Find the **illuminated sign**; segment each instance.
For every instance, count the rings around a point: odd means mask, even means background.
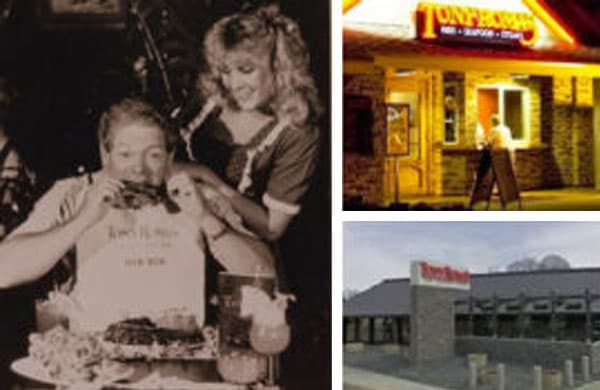
[[[426,40],[454,40],[521,45],[527,47],[532,46],[539,37],[534,15],[528,13],[494,10],[465,6],[430,3],[419,3],[417,10],[418,29],[420,38]]]
[[[425,261],[411,262],[411,285],[428,286],[442,288],[448,288],[466,290],[470,290],[470,274],[468,270],[464,269],[459,269],[455,267],[443,264],[438,264]]]

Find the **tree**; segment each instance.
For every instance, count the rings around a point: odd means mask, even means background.
[[[350,300],[350,299],[359,294],[359,291],[354,289],[346,288],[345,288],[343,292],[343,300],[346,301]]]

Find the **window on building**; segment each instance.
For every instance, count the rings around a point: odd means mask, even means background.
[[[453,82],[444,83],[444,144],[454,144],[458,143],[458,130],[459,116],[458,91],[459,93],[458,83]]]
[[[344,121],[343,126],[344,148],[344,152],[358,153],[364,155],[371,155],[373,151],[371,134],[374,121],[374,116],[372,110],[372,102],[370,98],[366,96],[354,95],[344,95]]]
[[[482,86],[477,89],[477,122],[478,131],[487,138],[491,132],[491,116],[498,113],[502,125],[506,126],[510,129],[513,140],[517,142],[522,141],[527,141],[529,136],[528,119],[529,96],[526,88],[514,86]]]
[[[523,104],[524,94],[522,90],[503,90],[503,97],[503,116],[502,114],[504,124],[511,129],[513,140],[522,140],[525,138],[524,123],[524,109],[525,105]]]
[[[370,318],[366,317],[361,317],[359,321],[359,332],[360,336],[358,341],[366,343],[370,343],[371,342],[370,337]]]
[[[356,336],[356,323],[355,318],[350,317],[352,318],[344,318],[345,334],[345,341],[348,342],[353,342],[357,341]]]

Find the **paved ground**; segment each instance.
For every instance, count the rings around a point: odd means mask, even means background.
[[[435,361],[416,367],[397,354],[386,353],[377,348],[369,347],[362,352],[344,352],[344,390],[368,390],[417,389],[417,383],[437,388],[462,390],[468,388],[467,377],[467,370],[464,357],[457,357],[440,361]],[[533,367],[515,364],[506,364],[506,389],[515,390],[531,390],[533,386]],[[581,389],[589,390],[600,389],[600,385],[589,384]],[[496,389],[493,385],[480,385],[477,390],[489,390]],[[583,385],[581,376],[576,373],[576,386]],[[394,380],[406,380],[404,387],[398,385]],[[497,362],[490,362],[489,366],[494,367]],[[362,379],[360,377],[357,373],[363,373]]]
[[[541,211],[564,210],[600,210],[600,190],[595,190],[592,188],[568,188],[566,189],[532,191],[523,191],[521,194],[521,204],[523,210]],[[425,209],[429,206],[439,209],[445,209],[458,210],[467,208],[470,200],[468,196],[404,196],[399,200],[403,209],[410,205],[411,209]],[[345,209],[366,210],[376,210],[378,206],[344,204]],[[502,210],[499,198],[495,195],[490,204],[490,210]],[[486,204],[480,201],[474,208],[476,210],[485,210]],[[507,210],[518,210],[518,203],[514,202],[508,205]]]
[[[581,386],[582,387],[577,388],[577,390],[600,390],[600,381],[596,382]]]
[[[440,388],[414,382],[391,376],[379,374],[372,371],[352,367],[344,366],[344,390],[396,390],[400,389],[423,390],[444,390]]]
[[[569,188],[565,189],[530,191],[523,191],[521,195],[522,210],[600,210],[600,192],[591,188]],[[418,197],[406,197],[401,201],[412,204],[423,202],[436,205],[450,204],[461,204],[468,205],[470,198],[467,196],[448,196]],[[503,210],[498,197],[493,197],[490,206],[490,210]],[[507,210],[518,210],[518,205],[516,202],[508,205]],[[485,203],[480,203],[475,206],[476,211],[485,209]]]

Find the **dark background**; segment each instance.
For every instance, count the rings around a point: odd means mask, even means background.
[[[205,30],[218,18],[238,10],[243,4],[255,5],[260,1],[212,0],[143,0],[141,6],[159,47],[168,56],[169,74],[174,84],[174,101],[167,101],[154,63],[149,64],[149,92],[143,94],[132,70],[134,60],[145,53],[143,40],[133,17],[129,15],[124,29],[111,30],[96,26],[47,26],[37,12],[41,0],[0,1],[0,75],[8,78],[14,85],[16,94],[9,131],[24,159],[37,175],[40,191],[45,190],[57,179],[75,174],[80,165],[91,171],[100,167],[95,133],[98,116],[111,103],[125,96],[143,95],[166,114],[176,106],[191,106],[196,71],[203,65],[200,49]],[[320,0],[283,0],[279,2],[283,12],[298,21],[311,54],[311,65],[325,110],[320,124],[322,132],[322,154],[314,185],[308,195],[301,215],[294,221],[281,241],[281,248],[291,287],[298,297],[298,303],[291,308],[293,343],[283,360],[283,375],[288,389],[330,389],[331,354],[330,323],[331,282],[330,133],[330,15],[329,2]],[[2,323],[12,316],[3,311]],[[9,332],[1,332],[0,337],[6,338]],[[18,308],[13,308],[15,323]]]

